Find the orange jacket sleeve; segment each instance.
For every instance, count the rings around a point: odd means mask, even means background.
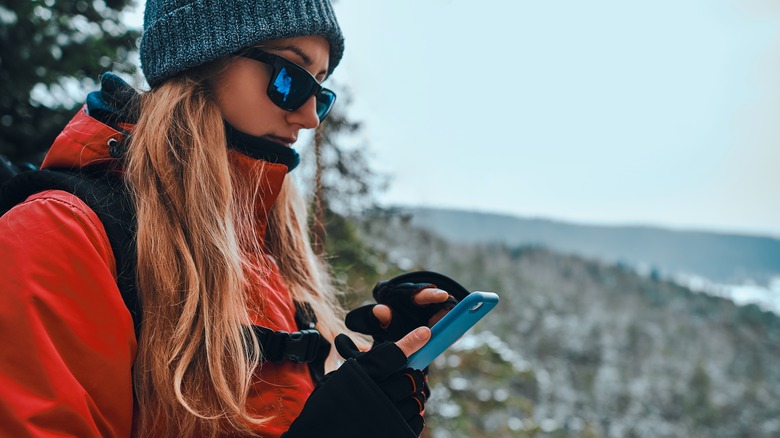
[[[29,437],[79,436],[126,437],[131,435],[133,410],[132,367],[137,349],[132,320],[116,285],[114,258],[103,227],[94,212],[75,196],[61,191],[47,191],[32,196],[0,218],[0,369],[0,436]]]

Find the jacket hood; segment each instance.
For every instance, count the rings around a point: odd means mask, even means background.
[[[41,169],[79,169],[94,166],[106,166],[121,172],[122,168],[121,152],[119,148],[125,138],[132,134],[138,118],[135,105],[137,92],[119,77],[108,72],[101,77],[101,90],[90,93],[85,104],[74,116],[54,141],[41,165]],[[232,164],[238,167],[239,172],[254,166],[262,166],[263,171],[261,180],[257,181],[260,198],[257,215],[264,225],[269,211],[278,196],[289,169],[287,165],[277,162],[278,153],[248,155],[239,148],[230,148],[229,152]]]

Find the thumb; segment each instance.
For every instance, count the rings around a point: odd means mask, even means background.
[[[374,306],[372,310],[373,314],[378,320],[382,328],[385,329],[388,327],[392,319],[392,313],[391,309],[387,306],[382,304],[379,304]]]
[[[397,342],[395,343],[403,352],[407,358],[427,343],[431,336],[431,332],[429,328],[424,326],[422,326],[409,333]]]

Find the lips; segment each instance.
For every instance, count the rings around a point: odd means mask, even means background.
[[[266,135],[265,138],[274,142],[282,145],[288,147],[292,147],[293,144],[297,141],[297,137],[283,137],[272,135]]]

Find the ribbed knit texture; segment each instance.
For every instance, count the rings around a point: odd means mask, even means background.
[[[166,79],[183,71],[217,59],[266,40],[312,35],[324,36],[330,43],[329,74],[333,71],[340,61],[344,50],[344,40],[329,0],[147,0],[144,16],[144,30],[140,48],[142,69],[150,85],[154,87]]]
[[[300,163],[300,156],[296,150],[291,147],[284,146],[261,137],[252,136],[237,129],[225,121],[225,130],[228,146],[239,152],[252,158],[285,165],[288,173],[297,167]]]

